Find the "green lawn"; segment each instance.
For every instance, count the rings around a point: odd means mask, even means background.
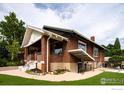
[[[90,78],[84,80],[70,81],[55,82],[51,82],[42,80],[37,80],[24,78],[15,76],[6,75],[0,74],[0,85],[119,85],[124,85],[124,74],[120,73],[106,72],[104,72],[100,74]],[[110,83],[104,83],[104,80],[108,80],[106,81]],[[101,84],[101,80],[102,80],[102,84]]]

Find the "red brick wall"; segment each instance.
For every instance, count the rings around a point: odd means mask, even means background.
[[[49,58],[50,58],[50,62],[62,62],[63,60],[63,56],[61,55],[50,55]]]
[[[99,50],[99,56],[97,57],[95,57],[95,61],[100,62],[104,62],[104,50],[100,49]]]
[[[103,62],[104,62],[104,50],[101,50],[100,53],[100,61]]]
[[[93,57],[93,45],[87,44],[87,53],[91,56]]]
[[[45,36],[44,35],[41,39],[41,60],[45,62],[42,67],[43,67],[42,70],[45,71],[46,71],[46,61],[47,51],[46,53],[47,49],[47,37]]]
[[[24,60],[27,60],[28,54],[28,47],[25,47],[24,50]]]
[[[53,62],[79,62],[80,60],[81,59],[77,59],[77,58],[73,56],[68,53],[68,50],[75,49],[79,48],[78,47],[78,40],[79,39],[75,38],[72,37],[67,40],[69,41],[63,41],[63,55],[54,55],[49,52],[49,67],[50,65],[50,63]],[[40,53],[42,53],[41,57],[42,61],[45,61],[45,66],[44,70],[46,70],[46,61],[47,51],[46,53],[47,49],[46,50],[47,46],[47,38],[49,37],[43,36],[41,40],[41,45],[42,43],[41,48],[42,52]],[[90,54],[93,58],[93,45],[86,41],[86,43],[84,40],[83,42],[87,44],[87,50],[88,54]],[[94,58],[99,62],[100,60],[101,62],[104,61],[104,55],[103,51],[99,50],[99,57]],[[49,47],[49,51],[50,51],[50,45]],[[48,68],[50,69],[50,67]]]
[[[75,38],[71,37],[71,39],[70,37],[67,43],[66,41],[64,47],[63,60],[65,62],[77,62],[77,59],[71,56],[68,52],[68,50],[75,49],[79,48],[78,47],[78,40]]]

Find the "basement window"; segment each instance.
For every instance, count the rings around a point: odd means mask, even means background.
[[[62,46],[63,46],[62,42],[57,42],[59,43],[54,43],[53,48],[53,54],[58,55],[62,55],[62,50],[63,52]]]

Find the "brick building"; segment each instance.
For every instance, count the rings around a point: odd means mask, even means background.
[[[104,48],[96,43],[95,42],[95,37],[93,36],[89,39],[84,36],[81,34],[73,30],[60,28],[48,26],[43,26],[43,28],[42,29],[31,26],[27,26],[27,27],[21,47],[24,49],[24,59],[27,65],[28,64],[32,62],[36,62],[38,68],[45,72],[48,72],[53,71],[59,69],[67,69],[73,72],[81,72],[81,70],[85,68],[86,69],[92,70],[93,69],[101,66],[101,65],[104,61]]]

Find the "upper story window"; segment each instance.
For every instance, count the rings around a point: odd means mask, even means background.
[[[56,55],[62,55],[63,49],[62,50],[63,44],[62,42],[56,42],[58,43],[54,43],[52,49],[53,52],[52,53]]]
[[[86,43],[82,42],[83,41],[78,41],[78,47],[79,49],[83,49],[85,52],[87,50]]]
[[[99,53],[99,52],[98,48],[94,47],[93,50],[93,55],[94,57],[98,57]]]

